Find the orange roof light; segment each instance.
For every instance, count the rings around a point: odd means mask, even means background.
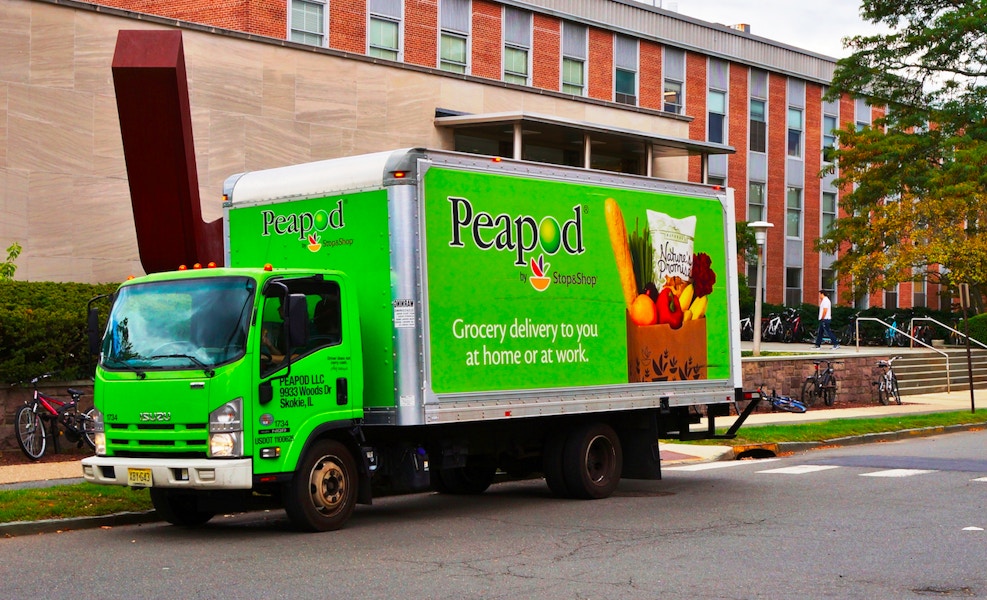
[[[202,268],[202,265],[199,263],[195,263],[192,268],[197,270]]]
[[[406,178],[408,172],[404,171],[395,171],[393,172],[392,173],[393,177],[397,179],[401,179]]]
[[[498,163],[503,161],[502,157],[493,157],[492,162]]]
[[[269,272],[273,271],[273,265],[269,263],[268,263],[264,265],[263,270],[267,272]]]
[[[187,266],[183,264],[178,267],[179,272],[180,271],[184,271],[187,270]]]
[[[206,266],[211,269],[212,268],[216,268],[216,266],[217,266],[215,262],[210,261]]]

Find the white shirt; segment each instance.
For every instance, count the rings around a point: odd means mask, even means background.
[[[819,307],[819,320],[830,319],[831,303],[830,299],[826,296],[823,296]]]

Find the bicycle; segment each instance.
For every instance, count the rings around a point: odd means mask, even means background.
[[[58,453],[59,424],[65,429],[65,438],[81,447],[84,442],[90,449],[94,449],[94,421],[92,415],[94,408],[79,413],[79,402],[84,392],[71,388],[67,389],[72,399],[64,401],[45,394],[38,389],[38,381],[50,377],[50,372],[33,378],[30,382],[34,388],[31,400],[27,400],[15,413],[15,436],[21,449],[29,459],[38,460],[43,456],[47,448],[47,438],[51,435],[54,451]]]
[[[763,341],[781,341],[784,333],[784,325],[781,314],[777,313],[771,313],[766,319],[762,321],[762,334],[761,336]]]
[[[795,308],[789,308],[784,311],[784,322],[783,341],[787,343],[806,341],[803,339],[808,337],[803,325],[801,311]]]
[[[877,386],[878,400],[882,405],[888,405],[892,399],[900,406],[902,403],[897,378],[893,370],[892,362],[903,357],[897,356],[885,360],[881,360],[876,363],[878,367],[882,369],[878,381],[872,382],[872,386]]]
[[[796,413],[806,413],[807,407],[804,403],[787,396],[779,396],[773,388],[769,397],[763,390],[763,384],[758,384],[756,393],[760,394],[762,400],[767,400],[774,409]]]
[[[836,398],[837,379],[832,365],[842,363],[822,359],[813,361],[815,369],[813,374],[807,377],[802,387],[801,402],[807,406],[813,406],[820,397],[826,406],[833,406]],[[825,363],[826,367],[820,371],[820,365]]]
[[[852,316],[849,322],[837,336],[841,345],[848,346],[856,345],[857,341],[857,332],[856,328],[857,320],[861,313],[858,312]]]
[[[742,341],[749,341],[753,340],[753,330],[752,321],[751,317],[746,317],[740,320],[740,337]]]
[[[888,347],[896,346],[901,347],[906,345],[906,337],[898,328],[897,315],[895,314],[890,317],[891,325],[884,333],[884,341]]]

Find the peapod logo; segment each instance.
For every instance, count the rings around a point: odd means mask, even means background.
[[[341,198],[337,203],[336,207],[330,210],[322,210],[283,215],[276,214],[273,210],[262,210],[263,230],[262,235],[266,237],[273,234],[278,236],[293,235],[297,236],[299,240],[307,241],[309,250],[316,252],[321,248],[320,233],[328,229],[338,230],[344,228],[343,202]]]
[[[463,236],[468,235],[476,246],[483,250],[509,251],[514,253],[514,264],[521,267],[529,265],[533,275],[529,278],[522,273],[522,280],[527,279],[537,291],[545,291],[550,282],[547,272],[550,264],[544,262],[544,254],[553,255],[563,249],[569,255],[579,255],[585,251],[582,234],[582,207],[577,205],[572,208],[573,217],[560,224],[554,216],[545,216],[538,222],[534,216],[524,215],[511,216],[505,213],[496,215],[483,211],[474,211],[473,205],[468,199],[460,197],[447,197],[451,204],[452,238],[449,245],[453,247],[464,247]],[[539,252],[537,261],[533,255],[535,251]],[[525,257],[531,253],[530,263]]]

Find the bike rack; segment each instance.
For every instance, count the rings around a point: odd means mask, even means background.
[[[951,393],[951,379],[949,355],[945,352],[923,342],[895,326],[889,324],[878,318],[861,316],[856,319],[856,346],[858,353],[860,348],[860,343],[859,322],[863,320],[872,321],[879,323],[889,330],[892,330],[909,338],[913,342],[912,347],[914,347],[914,342],[918,342],[922,346],[939,354],[946,359],[947,383],[947,393]]]
[[[987,345],[974,338],[971,337],[931,317],[917,317],[910,320],[909,328],[914,331],[914,321],[931,321],[943,328],[965,338],[969,339],[969,341],[976,344],[985,349],[987,349]]]

